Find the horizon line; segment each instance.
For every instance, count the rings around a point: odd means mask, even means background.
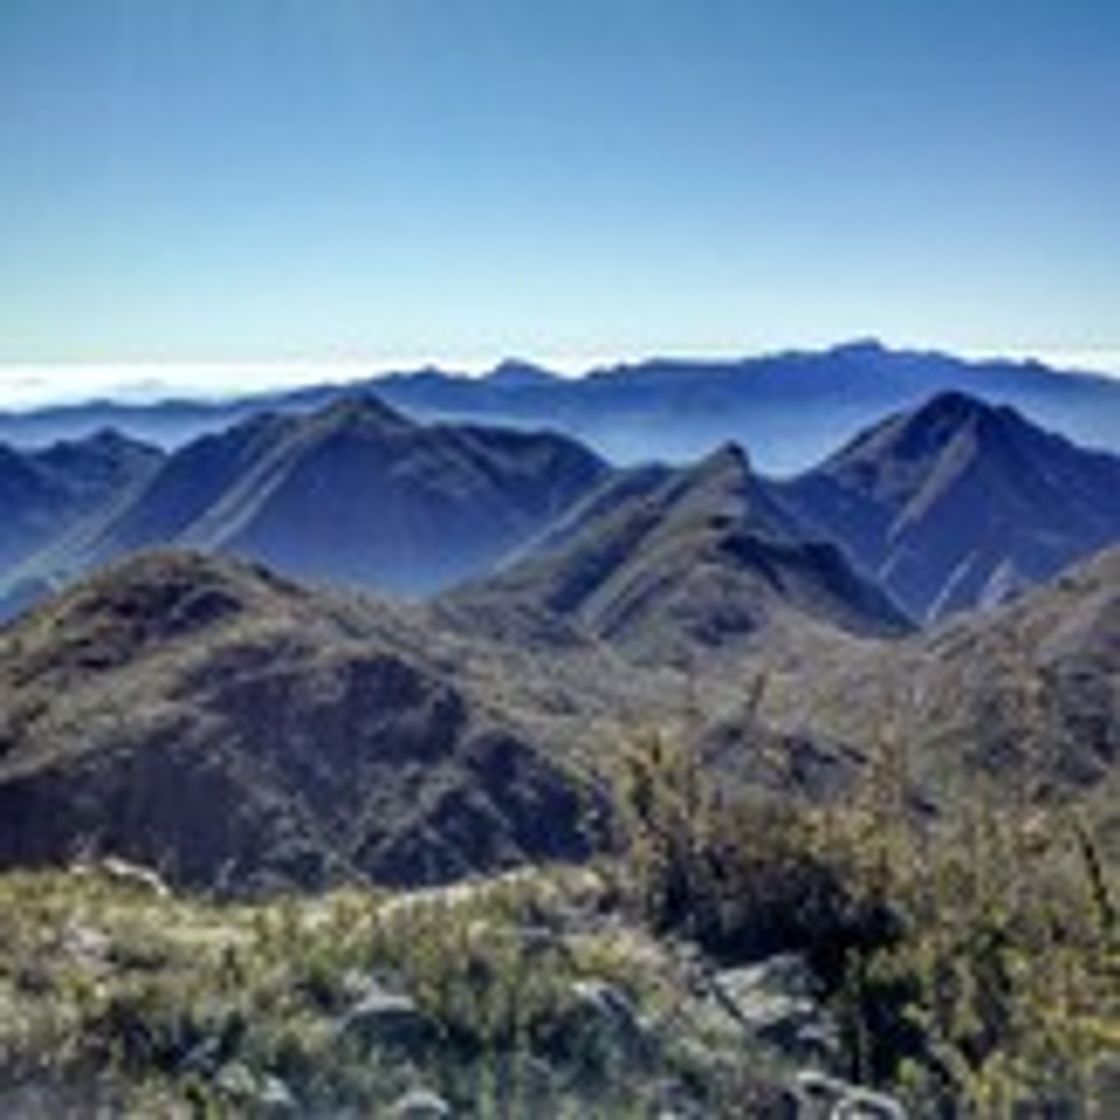
[[[735,363],[769,356],[821,353],[863,345],[881,346],[886,352],[941,353],[972,362],[999,361],[1041,364],[1056,372],[1120,378],[1120,345],[1084,347],[952,347],[888,343],[871,336],[818,345],[699,347],[686,351],[628,351],[609,354],[551,354],[529,357],[514,353],[480,356],[442,354],[386,356],[336,355],[250,359],[205,358],[196,360],[171,358],[0,360],[0,410],[21,411],[105,401],[121,404],[154,404],[177,399],[220,402],[240,397],[431,371],[471,378],[483,377],[509,363],[531,366],[564,378],[578,379],[600,371],[658,362]],[[69,372],[68,384],[56,385],[53,375]]]

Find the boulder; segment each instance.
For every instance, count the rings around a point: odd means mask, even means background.
[[[294,1115],[297,1111],[297,1102],[285,1083],[278,1077],[271,1075],[258,1075],[242,1062],[232,1061],[221,1067],[214,1079],[215,1086],[239,1108],[249,1111],[252,1115],[266,1117],[281,1117]]]
[[[707,1008],[710,1016],[732,1024],[751,1038],[778,1050],[793,1060],[829,1065],[840,1052],[839,1028],[817,998],[819,982],[803,959],[798,954],[782,954],[752,965],[723,970],[709,977]]]
[[[426,1048],[436,1040],[438,1029],[434,1021],[420,1009],[409,995],[387,989],[377,981],[372,981],[358,1000],[344,1016],[340,1025],[341,1033],[347,1037],[360,1039],[365,1045],[411,1052]]]
[[[451,1106],[439,1095],[427,1089],[416,1088],[407,1092],[391,1105],[388,1114],[393,1120],[443,1120],[452,1116]]]
[[[630,1066],[646,1064],[651,1058],[654,1049],[652,1036],[640,1019],[635,1007],[627,995],[612,984],[599,980],[586,979],[571,984],[569,1005],[561,1016],[554,1034],[555,1049],[563,1060],[591,1069],[603,1071],[623,1065]]]
[[[906,1111],[900,1103],[890,1096],[822,1074],[817,1071],[803,1070],[795,1076],[791,1094],[797,1105],[797,1120],[906,1120]]]

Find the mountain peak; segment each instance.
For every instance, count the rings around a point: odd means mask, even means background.
[[[748,452],[740,443],[733,441],[725,441],[697,464],[697,469],[725,469],[750,474],[753,470]]]
[[[870,337],[858,338],[835,345],[830,351],[833,355],[855,357],[876,357],[885,355],[889,353],[888,349],[878,338]]]
[[[369,390],[343,397],[327,406],[318,414],[323,423],[332,429],[375,428],[411,428],[415,426],[413,421],[387,404],[376,394]]]
[[[899,416],[892,429],[890,442],[894,451],[906,458],[940,453],[963,434],[967,432],[977,451],[991,453],[1031,426],[1014,410],[956,390],[950,390],[938,394],[912,410]]]
[[[914,417],[930,420],[955,420],[960,421],[995,413],[997,408],[983,400],[959,390],[946,390],[931,397],[911,412]]]
[[[550,384],[556,380],[555,374],[535,364],[515,358],[506,358],[485,376],[485,381],[492,386],[507,389],[518,389]]]
[[[1120,458],[1081,449],[1033,424],[1010,406],[992,403],[959,391],[946,391],[865,431],[819,467],[793,480],[784,493],[797,513],[843,543],[864,569],[878,576],[914,617],[932,619],[998,598],[1014,572],[1016,584],[1044,580],[1065,565],[1115,540],[1119,525],[1114,497],[1120,484]]]

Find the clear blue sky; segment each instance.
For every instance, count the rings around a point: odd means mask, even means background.
[[[34,0],[0,0],[0,362],[263,360],[338,355],[485,358],[511,352],[533,357],[741,351],[877,334],[891,341],[979,349],[1082,350],[1120,345],[1120,4],[1113,0]]]

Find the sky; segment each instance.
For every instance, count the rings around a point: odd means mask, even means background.
[[[511,353],[568,369],[653,354],[733,355],[861,337],[975,353],[1079,355],[1081,365],[1120,369],[1120,4],[1110,0],[376,0],[0,0],[0,403],[116,386],[299,379],[311,371],[405,368],[431,361],[473,371]]]

